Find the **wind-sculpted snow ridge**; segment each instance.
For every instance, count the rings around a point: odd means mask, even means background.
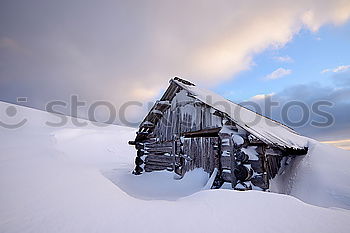
[[[25,117],[29,120],[26,125],[17,130],[0,129],[0,233],[51,232],[171,232],[291,232],[350,232],[349,187],[350,175],[348,169],[350,162],[349,153],[311,140],[309,154],[294,162],[293,168],[280,175],[274,186],[277,192],[289,193],[294,196],[256,191],[239,192],[231,190],[203,190],[208,177],[202,170],[193,170],[181,180],[174,179],[172,172],[156,172],[135,176],[131,174],[134,160],[134,149],[126,143],[135,136],[135,129],[118,126],[97,127],[90,123],[85,127],[78,128],[71,124],[58,128],[47,127],[43,122],[57,119],[51,114],[18,106],[18,118]],[[0,103],[0,120],[6,119],[5,112],[9,104]],[[325,208],[319,206],[334,207],[338,208]]]

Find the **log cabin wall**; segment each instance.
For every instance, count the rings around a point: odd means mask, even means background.
[[[220,146],[221,150],[219,175],[218,179],[222,179],[218,182],[218,187],[224,182],[231,183],[231,187],[235,189],[244,190],[250,189],[265,190],[269,189],[269,179],[272,179],[277,173],[280,167],[281,156],[282,154],[279,149],[268,149],[270,146],[255,138],[254,136],[238,126],[228,119],[224,119],[224,123],[222,128],[219,133],[221,143]]]
[[[136,167],[134,173],[139,174],[144,171],[148,172],[160,170],[173,171],[182,176],[188,171],[197,168],[202,168],[211,175],[215,167],[219,171],[216,177],[214,187],[219,187],[225,182],[231,183],[232,188],[245,190],[250,189],[256,189],[265,190],[269,188],[269,180],[275,177],[281,166],[283,151],[262,142],[234,123],[226,116],[194,98],[186,91],[179,88],[175,85],[171,85],[161,100],[157,102],[141,126],[135,144],[137,151],[137,156],[135,160]],[[172,100],[166,100],[171,96]]]
[[[222,118],[219,116],[213,114],[214,110],[210,107],[206,105],[187,95],[186,91],[180,91],[177,96],[179,98],[174,98],[172,102],[170,107],[162,114],[162,117],[155,126],[152,136],[161,142],[168,141],[172,141],[174,135],[182,136],[184,133],[189,132],[201,131],[202,130],[222,127]]]
[[[184,165],[183,172],[186,172],[195,168],[203,168],[207,173],[211,174],[217,166],[217,162],[219,158],[218,148],[219,138],[217,137],[195,137],[191,138],[183,138],[182,153],[186,159]]]
[[[138,132],[147,134],[143,139],[138,141],[138,158],[135,162],[138,170],[134,173],[139,173],[143,171],[165,170],[174,171],[180,175],[184,175],[186,172],[195,168],[202,168],[210,174],[214,171],[215,163],[218,163],[218,156],[217,147],[219,139],[217,133],[222,126],[222,117],[217,114],[213,114],[215,110],[190,96],[187,91],[182,90],[178,90],[178,93],[174,97],[169,105],[160,112],[158,107],[151,110],[159,115],[159,119],[149,117],[148,119],[156,119],[155,123],[145,120],[142,126],[143,128]]]

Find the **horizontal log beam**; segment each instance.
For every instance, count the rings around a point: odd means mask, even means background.
[[[173,163],[172,162],[156,161],[146,161],[146,165],[162,166],[165,167],[173,167]]]
[[[145,143],[145,148],[155,148],[168,147],[172,147],[172,142],[162,142],[160,143]]]
[[[174,170],[170,167],[158,165],[147,164],[144,166],[144,170],[147,172],[157,171],[166,170],[170,171]]]
[[[187,132],[183,133],[183,136],[188,137],[213,137],[218,136],[218,132],[222,129],[220,128],[213,128],[209,129],[205,129],[197,131]]]
[[[145,148],[145,152],[146,151],[150,153],[159,152],[169,153],[172,153],[172,147],[157,147],[155,148]]]
[[[161,155],[148,155],[145,159],[145,161],[146,163],[151,161],[156,162],[163,163],[161,162],[166,163],[172,163],[173,161],[173,156]],[[179,163],[180,159],[179,157],[175,157],[177,163],[178,161]]]

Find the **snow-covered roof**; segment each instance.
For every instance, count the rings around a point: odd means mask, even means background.
[[[264,142],[270,144],[280,147],[300,150],[304,150],[308,145],[308,139],[300,135],[292,129],[278,122],[254,112],[238,104],[234,103],[211,91],[199,87],[187,81],[183,81],[179,78],[175,78],[170,81],[174,82],[182,88],[188,91],[193,97],[219,111],[224,113],[235,123]]]

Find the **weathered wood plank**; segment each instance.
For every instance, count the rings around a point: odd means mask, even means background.
[[[154,104],[158,107],[167,106],[169,106],[171,105],[170,101],[162,100],[164,101],[158,101]]]
[[[170,147],[172,146],[172,142],[170,140],[169,142],[165,142],[153,143],[145,143],[144,146],[146,148],[155,148],[166,147]]]
[[[231,184],[232,188],[236,188],[235,187],[237,183],[237,180],[235,175],[234,172],[234,171],[236,167],[236,163],[234,153],[235,152],[234,143],[232,138],[231,137],[229,142],[231,147],[230,155],[231,161]]]
[[[146,164],[148,161],[163,162],[172,163],[173,161],[173,156],[163,155],[157,155],[149,154],[145,159]],[[180,158],[176,157],[176,162],[179,162],[180,160]]]
[[[275,156],[269,155],[266,156],[267,161],[268,169],[267,168],[269,179],[270,179],[274,178],[278,172],[278,171],[280,167],[280,162],[282,157]]]
[[[145,140],[142,142],[145,144],[149,143],[148,144],[156,143],[157,138],[149,138]]]
[[[173,142],[171,141],[172,142],[160,143],[149,145],[145,145],[144,149],[150,151],[167,151],[171,149],[173,145]],[[179,151],[181,145],[179,144],[181,143],[177,143],[176,146],[176,151]]]
[[[161,166],[168,167],[172,168],[173,166],[173,162],[156,161],[155,161],[149,161],[145,162],[145,164],[150,165]]]
[[[176,164],[176,147],[177,143],[176,139],[177,139],[175,135],[174,135],[173,139],[172,152],[171,157],[172,155],[172,161],[173,169],[175,172]]]
[[[144,170],[147,172],[158,171],[162,170],[166,170],[173,171],[173,169],[166,166],[157,165],[147,164],[144,166]]]
[[[213,173],[216,166],[216,160],[218,156],[218,137],[214,137],[216,138],[211,138],[209,142],[210,154],[209,169],[209,173]]]
[[[161,147],[157,148],[145,148],[145,152],[146,151],[149,153],[157,152],[172,153],[172,147]]]
[[[208,129],[204,129],[196,131],[192,131],[183,133],[183,136],[188,137],[213,137],[217,136],[219,131],[220,131],[220,128],[206,128]]]

